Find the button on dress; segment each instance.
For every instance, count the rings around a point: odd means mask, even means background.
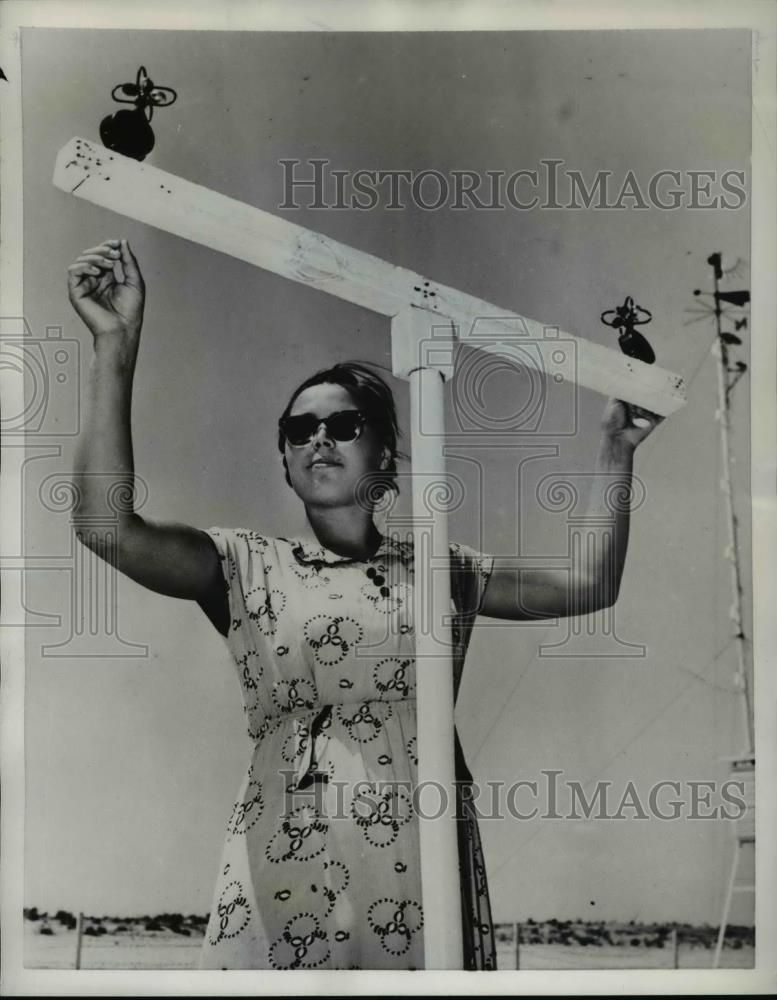
[[[421,895],[418,819],[412,804],[417,772],[412,541],[386,535],[370,561],[351,560],[308,541],[266,537],[252,530],[212,528],[207,531],[217,547],[228,594],[230,621],[226,641],[239,676],[248,731],[255,746],[230,817],[199,967],[223,969],[423,969],[423,901]],[[486,877],[476,819],[466,785],[472,781],[456,740],[458,832],[465,968],[495,968],[495,951]],[[471,630],[493,563],[466,545],[450,545],[455,682],[457,689]]]

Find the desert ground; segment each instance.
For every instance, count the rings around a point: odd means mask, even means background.
[[[555,922],[522,924],[517,960],[521,969],[548,970],[579,969],[649,969],[673,967],[674,953],[666,928],[605,924]],[[85,969],[132,970],[183,970],[196,968],[204,934],[205,917],[170,918],[153,917],[115,919],[85,917],[80,968]],[[74,969],[77,938],[72,916],[66,920],[37,915],[36,919],[24,918],[24,963],[27,968]],[[714,951],[714,928],[684,928],[679,930],[678,968],[711,968]],[[751,928],[732,928],[720,963],[723,968],[751,968],[754,964],[754,936]],[[515,926],[500,923],[496,927],[498,969],[508,971],[516,968]]]

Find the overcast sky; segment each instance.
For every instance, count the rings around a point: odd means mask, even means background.
[[[692,378],[687,408],[665,422],[637,454],[636,469],[647,495],[633,519],[628,561],[614,620],[620,641],[645,647],[645,656],[605,656],[580,641],[573,656],[537,655],[540,644],[560,643],[569,628],[482,624],[473,641],[456,713],[465,751],[480,781],[539,780],[543,769],[562,769],[567,780],[611,779],[616,801],[630,780],[645,798],[655,780],[724,779],[728,768],[719,759],[743,747],[733,645],[712,663],[731,638],[725,511],[720,493],[719,434],[711,323],[685,324],[695,288],[710,288],[707,255],[720,249],[726,265],[749,255],[749,210],[455,210],[283,211],[282,158],[327,158],[332,169],[531,170],[550,157],[592,179],[598,169],[612,170],[617,187],[630,169],[645,188],[656,170],[749,170],[749,34],[723,31],[370,35],[56,31],[23,31],[25,314],[37,335],[53,324],[80,344],[80,377],[85,378],[92,340],[66,302],[65,269],[82,249],[110,236],[128,236],[147,280],[147,310],[136,380],[133,422],[136,469],[149,488],[149,516],[287,535],[303,530],[302,509],[284,483],[274,440],[274,424],[295,384],[319,367],[350,356],[389,365],[388,322],[379,316],[68,196],[50,183],[55,154],[74,135],[98,140],[100,119],[116,109],[109,92],[144,65],[156,83],[177,89],[177,104],[154,114],[157,145],[147,162],[494,303],[617,349],[617,338],[598,317],[630,294],[655,314],[647,333],[661,366]],[[123,913],[208,910],[230,807],[249,757],[238,684],[222,640],[196,606],[151,594],[126,579],[119,584],[119,632],[148,655],[106,656],[97,639],[90,658],[42,655],[42,646],[66,642],[71,615],[68,516],[46,508],[38,497],[44,479],[72,468],[73,438],[62,438],[58,453],[27,460],[27,551],[51,558],[51,569],[29,574],[28,608],[63,617],[63,626],[29,630],[26,719],[27,808],[26,901],[41,908]],[[614,821],[482,822],[495,917],[719,920],[732,842],[725,822]],[[541,438],[558,455],[521,466],[539,437],[476,448],[462,432],[453,443],[450,467],[466,484],[468,502],[453,516],[452,537],[491,552],[538,555],[563,555],[567,522],[534,500],[535,485],[548,471],[583,471],[593,464],[604,397],[580,391],[575,435]],[[734,392],[736,499],[748,556],[748,378]],[[528,381],[503,371],[486,380],[486,408],[494,419],[515,412]],[[566,387],[550,393],[546,429],[564,431],[574,398]],[[77,404],[63,394],[57,403],[71,419]],[[407,394],[394,383],[405,429]],[[746,270],[729,287],[748,286]],[[516,497],[519,467],[528,478]]]

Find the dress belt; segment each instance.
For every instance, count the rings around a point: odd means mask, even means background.
[[[322,727],[331,718],[332,705],[327,705],[319,711],[311,721],[308,741],[296,770],[296,780],[294,786],[288,790],[292,792],[305,789],[317,781],[328,783],[328,774],[318,770],[318,761],[322,747],[316,743],[322,734]]]
[[[295,768],[295,779],[292,785],[287,786],[287,792],[291,793],[308,788],[315,782],[328,782],[328,772],[318,770],[321,753],[328,739],[325,728],[335,706],[330,704],[324,706],[316,712],[310,720],[308,741]],[[395,700],[371,699],[349,703],[337,703],[337,707],[360,707],[365,704],[376,705],[389,705],[393,706],[410,702],[414,703],[415,699],[404,698]],[[290,720],[303,719],[309,716],[314,709],[306,709],[279,716],[285,721]]]
[[[294,785],[286,790],[291,793],[308,788],[316,782],[328,783],[328,772],[318,770],[319,753],[328,738],[322,731],[324,725],[331,716],[332,705],[328,705],[321,709],[311,721],[308,742],[297,765]],[[459,784],[471,784],[474,780],[464,757],[457,730],[454,727],[454,757],[455,781]],[[323,744],[318,742],[323,735]]]

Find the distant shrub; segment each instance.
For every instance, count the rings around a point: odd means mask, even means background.
[[[98,936],[98,929],[90,925],[85,928],[83,932],[84,936]]]
[[[145,931],[162,931],[164,928],[159,922],[155,920],[150,919],[146,921],[145,926]]]
[[[40,928],[39,933],[42,935],[54,935],[54,932],[52,928],[48,926],[44,926]]]

